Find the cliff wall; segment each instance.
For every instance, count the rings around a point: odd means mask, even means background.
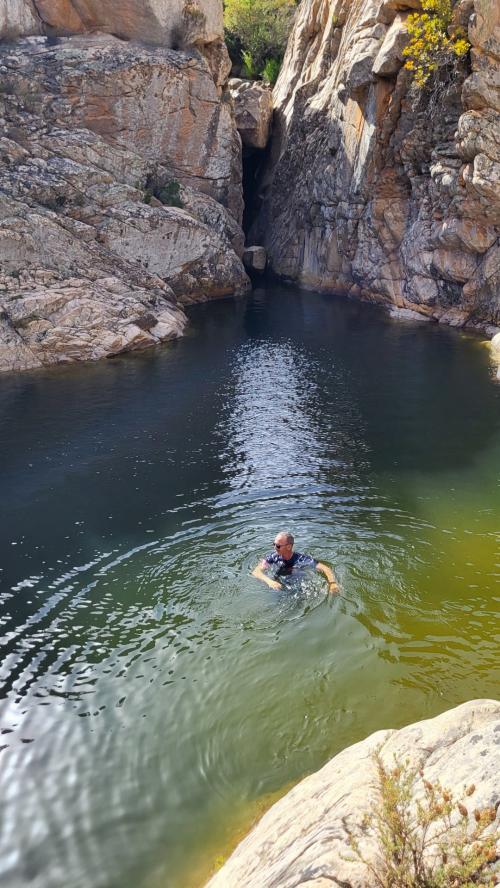
[[[417,93],[403,64],[402,50],[406,39],[406,17],[419,5],[418,0],[302,0],[274,94],[275,118],[271,159],[260,184],[263,205],[252,233],[253,240],[266,246],[273,271],[306,287],[341,290],[412,308],[450,323],[500,324],[500,257],[498,235],[500,208],[500,6],[487,0],[461,0],[454,8],[470,33],[472,72],[465,64],[449,86],[432,96]]]
[[[244,291],[250,286],[240,259],[243,247],[241,169],[241,146],[226,85],[229,64],[222,40],[222,6],[214,0],[185,4],[180,11],[167,0],[102,4],[86,0],[8,0],[0,54],[0,370],[23,369],[58,362],[93,359],[154,344],[181,334],[186,320],[180,304]],[[19,37],[22,31],[40,36]]]

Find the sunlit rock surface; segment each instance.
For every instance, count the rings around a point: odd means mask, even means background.
[[[444,97],[415,99],[409,75],[402,67],[407,15],[419,5],[413,0],[302,0],[274,94],[275,120],[270,162],[260,184],[263,205],[250,239],[267,247],[271,267],[279,274],[310,287],[328,290],[335,288],[415,309],[439,320],[500,324],[500,254],[498,244],[500,213],[500,6],[485,0],[459,0],[454,13],[467,25],[472,49],[472,73],[464,66]]]
[[[216,0],[140,0],[60,0],[3,0],[7,7],[0,15],[0,38],[47,33],[63,36],[93,31],[102,31],[127,39],[133,39],[166,46],[177,45],[185,39],[186,31],[189,31],[190,42],[208,43],[220,39],[223,32],[222,5]]]
[[[270,88],[259,82],[232,78],[229,82],[229,90],[234,103],[236,124],[244,145],[253,148],[264,149],[269,139],[272,116],[272,93]]]
[[[250,285],[239,257],[243,250],[240,140],[233,119],[230,101],[225,100],[206,59],[198,52],[146,46],[102,34],[59,38],[55,45],[40,37],[21,40],[0,47],[0,312],[0,369],[5,370],[71,360],[86,360],[146,346],[181,334],[186,319],[179,304],[245,291]]]
[[[397,731],[382,730],[338,754],[319,771],[305,779],[270,809],[208,884],[210,888],[329,888],[333,885],[354,888],[372,888],[374,877],[354,855],[349,845],[349,830],[357,834],[361,853],[368,859],[375,860],[377,847],[371,832],[363,834],[360,829],[364,816],[379,804],[374,753],[379,748],[385,767],[394,767],[394,757],[414,767],[422,768],[426,780],[452,790],[454,797],[461,799],[466,788],[476,786],[473,794],[466,798],[470,822],[474,823],[473,810],[496,806],[500,796],[498,777],[500,770],[500,702],[479,700],[466,703],[433,719],[419,722]],[[500,829],[500,806],[491,830]],[[459,820],[461,816],[457,809],[454,819]]]

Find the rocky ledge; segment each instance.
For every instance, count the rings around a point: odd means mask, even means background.
[[[349,843],[349,832],[358,833],[359,849],[365,859],[374,860],[377,850],[372,832],[359,829],[366,815],[379,804],[374,753],[378,750],[386,768],[394,767],[395,759],[422,770],[425,781],[450,790],[458,801],[467,788],[475,787],[465,814],[456,809],[456,819],[467,816],[473,825],[475,809],[496,809],[496,819],[488,829],[499,836],[498,855],[500,851],[500,787],[498,781],[500,770],[500,703],[489,700],[477,700],[466,703],[435,718],[419,722],[399,730],[382,730],[341,752],[319,771],[305,779],[270,809],[221,869],[208,883],[209,888],[306,888],[371,888],[374,877],[353,853]]]
[[[0,47],[0,371],[25,369],[53,363],[94,359],[148,346],[180,335],[185,323],[183,304],[246,291],[250,286],[240,258],[243,251],[241,169],[241,147],[230,103],[208,61],[197,48],[179,50],[157,46],[146,46],[105,34],[87,34],[62,38],[28,37]]]

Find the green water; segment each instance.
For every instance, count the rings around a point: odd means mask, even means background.
[[[1,377],[0,383],[2,507],[0,594],[1,667],[0,874],[3,886],[42,888],[190,888],[209,874],[211,862],[272,798],[346,746],[377,730],[431,716],[470,698],[499,696],[500,507],[500,390],[480,341],[437,326],[391,322],[378,309],[337,298],[274,288],[241,302],[223,302],[193,309],[187,338],[162,350],[88,366]],[[276,594],[249,576],[281,527],[294,531],[298,548],[334,565],[344,593],[329,600],[321,577],[311,576],[289,594]]]

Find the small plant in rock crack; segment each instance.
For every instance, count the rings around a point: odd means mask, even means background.
[[[377,804],[367,816],[356,834],[348,826],[349,843],[355,857],[349,859],[362,861],[370,873],[370,885],[380,888],[491,888],[499,882],[497,846],[500,840],[498,822],[495,826],[498,803],[495,807],[481,808],[474,807],[473,798],[475,786],[468,786],[460,799],[456,799],[451,791],[434,782],[424,779],[423,771],[396,760],[392,768],[386,768],[378,751],[374,757],[377,773]],[[373,859],[366,856],[361,849],[361,836],[369,832],[376,839],[377,853]]]
[[[161,184],[148,177],[146,184],[146,188],[144,196],[144,202],[149,205],[153,197],[166,206],[181,208],[183,207],[183,202],[181,196],[181,186],[179,181],[175,179],[168,180]]]

